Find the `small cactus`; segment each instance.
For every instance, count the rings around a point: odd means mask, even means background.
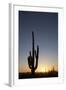
[[[34,45],[34,32],[32,32],[32,54],[30,50],[28,58],[28,63],[29,67],[31,70],[32,76],[34,74],[36,69],[37,69],[38,65],[38,61],[39,53],[39,46],[37,44],[37,50],[35,50]],[[35,60],[36,60],[36,61],[35,62]]]

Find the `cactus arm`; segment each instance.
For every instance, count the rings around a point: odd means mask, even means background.
[[[37,44],[37,53],[36,57],[38,60],[39,56],[39,46]]]
[[[36,69],[38,65],[38,61],[39,51],[39,46],[37,46],[37,54],[35,49],[35,53],[36,59],[36,64],[34,68],[35,69]]]
[[[35,71],[38,65],[38,59],[36,57],[36,63],[34,69]],[[35,50],[35,58],[37,54]]]
[[[29,68],[32,69],[32,67],[33,66],[29,65]]]
[[[31,50],[29,53],[28,62],[29,68],[32,69],[31,63],[32,65],[32,61]]]
[[[30,59],[30,55],[28,58],[28,65],[30,69],[32,68],[30,64],[29,65]]]

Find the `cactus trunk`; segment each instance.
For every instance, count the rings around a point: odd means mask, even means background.
[[[34,74],[34,33],[32,31],[32,54],[33,58],[32,63],[33,61],[32,68],[32,74]]]

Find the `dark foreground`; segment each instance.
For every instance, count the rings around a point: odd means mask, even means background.
[[[37,72],[33,75],[30,73],[29,72],[25,73],[19,73],[19,79],[23,79],[34,78],[44,78],[48,77],[46,78],[53,77],[58,77],[58,72],[57,71],[53,71],[51,72],[46,73],[38,72]]]

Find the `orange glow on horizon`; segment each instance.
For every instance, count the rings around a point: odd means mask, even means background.
[[[52,70],[53,68],[53,66],[51,65],[38,65],[38,67],[35,72],[48,72]],[[25,72],[23,73],[30,72],[31,72],[31,69],[27,66],[29,65],[24,65],[26,66],[22,66],[19,68],[19,72]],[[56,65],[54,65],[54,68],[57,72],[58,70],[58,66]]]

